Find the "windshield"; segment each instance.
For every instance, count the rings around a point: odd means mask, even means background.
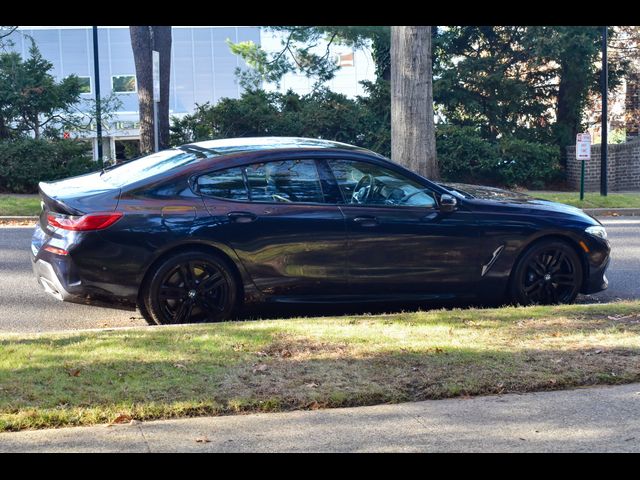
[[[105,171],[101,175],[102,179],[112,185],[117,187],[121,187],[158,174],[164,173],[175,168],[183,166],[197,161],[206,156],[199,152],[192,151],[188,152],[178,149],[171,149],[154,153],[126,163],[114,167]]]

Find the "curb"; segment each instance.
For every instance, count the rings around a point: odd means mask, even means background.
[[[0,221],[29,221],[34,220],[32,221],[36,221],[40,218],[37,216],[0,216]]]
[[[595,216],[600,216],[604,217],[611,216],[640,216],[640,208],[594,208],[592,209],[582,209],[586,213]]]

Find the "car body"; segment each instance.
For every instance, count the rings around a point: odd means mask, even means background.
[[[610,246],[600,222],[576,208],[494,188],[432,182],[371,151],[337,142],[298,138],[264,137],[204,141],[166,150],[106,170],[51,183],[41,183],[42,212],[32,240],[33,269],[40,284],[59,300],[139,309],[149,318],[145,297],[160,266],[181,255],[201,252],[219,260],[184,260],[196,270],[193,287],[185,290],[167,311],[175,313],[187,294],[197,298],[200,286],[219,269],[228,274],[227,296],[232,288],[234,306],[226,311],[224,319],[243,304],[259,302],[327,303],[379,301],[503,301],[515,297],[511,287],[516,267],[533,245],[559,243],[561,252],[537,258],[553,273],[553,261],[563,262],[565,283],[570,276],[575,289],[554,300],[572,302],[578,292],[593,293],[608,287],[605,273],[610,257]],[[157,288],[166,292],[187,286],[186,275],[176,263],[172,279]],[[536,277],[536,290],[543,289],[540,303],[555,303],[548,283]],[[536,263],[523,276],[523,289],[535,279]]]

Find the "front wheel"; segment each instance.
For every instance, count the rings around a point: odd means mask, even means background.
[[[168,259],[156,267],[143,291],[144,304],[150,317],[158,324],[171,324],[217,322],[229,319],[235,310],[238,289],[236,280],[228,265],[217,256],[203,252],[185,252]]]
[[[580,290],[583,276],[582,264],[575,250],[569,245],[564,242],[556,240],[544,240],[535,244],[528,249],[517,264],[511,282],[511,296],[513,301],[522,305],[540,304],[544,305],[573,303]]]

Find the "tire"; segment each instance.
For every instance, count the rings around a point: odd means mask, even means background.
[[[511,301],[521,305],[529,305],[536,304],[545,305],[573,303],[581,288],[583,276],[583,269],[581,260],[576,252],[570,245],[563,241],[549,239],[535,243],[527,249],[518,262],[511,278],[510,291]]]
[[[145,305],[143,301],[141,301],[136,305],[140,313],[147,323],[152,326],[158,325],[150,314]]]
[[[236,309],[238,301],[238,283],[229,265],[222,259],[216,255],[200,251],[180,253],[164,261],[155,267],[143,289],[142,296],[149,318],[156,324],[204,323],[225,321],[232,317]]]

